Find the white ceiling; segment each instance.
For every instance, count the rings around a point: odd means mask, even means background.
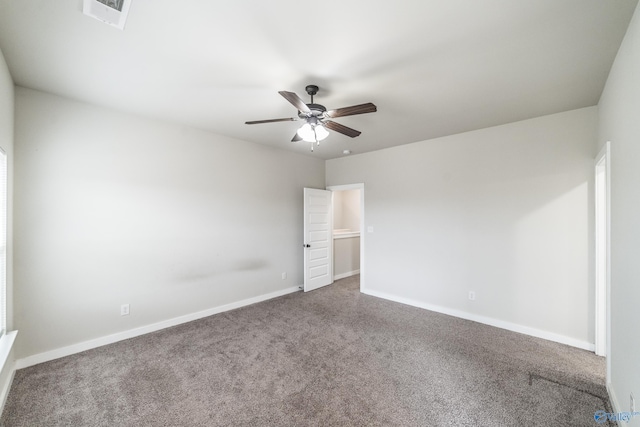
[[[363,133],[355,140],[333,132],[312,155],[324,159],[339,157],[346,148],[355,154],[597,104],[609,70],[638,0],[401,0],[382,2],[355,0],[304,2],[297,0],[245,0],[223,1],[199,0],[133,0],[124,32],[83,15],[81,0],[0,0],[0,45],[16,84],[127,112],[182,123],[232,137],[311,155],[308,144],[289,142],[302,122],[285,122],[248,126],[245,121],[296,116],[296,109],[277,93],[280,89],[295,92],[307,103],[306,84],[318,84],[320,91],[314,100],[330,109],[373,101],[379,109],[376,113],[334,119]]]

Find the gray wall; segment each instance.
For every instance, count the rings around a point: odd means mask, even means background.
[[[352,231],[360,231],[360,190],[342,190],[342,191],[333,191],[333,215],[334,229],[348,229]]]
[[[325,179],[323,161],[164,122],[145,119],[27,89],[17,88],[15,150],[16,173],[15,206],[16,317],[14,327],[18,329],[17,358],[25,357],[296,286],[302,284],[302,187],[323,187]],[[130,303],[131,315],[120,316],[120,304]],[[281,272],[288,272],[288,278],[282,281]]]
[[[596,145],[597,107],[591,107],[355,156],[327,161],[327,185],[365,183],[365,227],[374,226],[374,233],[365,233],[365,290],[426,306],[483,317],[548,333],[585,347],[594,344],[594,293],[591,261],[593,168]],[[468,291],[476,292],[476,301],[468,300]]]
[[[620,405],[617,410],[629,411],[629,394],[633,391],[636,401],[636,411],[640,409],[640,335],[638,331],[640,320],[638,313],[640,305],[640,265],[638,258],[640,250],[640,5],[630,24],[609,76],[599,104],[599,134],[598,143],[601,148],[606,141],[611,141],[611,352],[611,380],[610,391]],[[640,417],[635,417],[629,425],[640,426]]]
[[[337,238],[334,238],[333,242],[334,248],[334,262],[333,269],[334,279],[338,279],[351,276],[355,272],[360,270],[360,237]]]

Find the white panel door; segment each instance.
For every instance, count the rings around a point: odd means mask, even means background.
[[[304,188],[304,292],[310,291],[333,283],[332,264],[333,260],[332,225],[332,192],[325,190]]]

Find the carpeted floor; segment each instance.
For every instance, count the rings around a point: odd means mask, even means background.
[[[604,359],[582,350],[360,294],[357,275],[308,294],[297,293],[17,371],[0,423],[4,426],[436,426],[595,426],[594,411],[610,409],[604,384]]]

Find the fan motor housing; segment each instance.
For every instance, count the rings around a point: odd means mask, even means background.
[[[327,111],[326,109],[323,105],[312,103],[308,104],[305,105],[311,110],[311,114],[307,113],[299,112],[298,115],[301,118],[305,118],[311,116],[319,117],[325,115],[323,114]]]

